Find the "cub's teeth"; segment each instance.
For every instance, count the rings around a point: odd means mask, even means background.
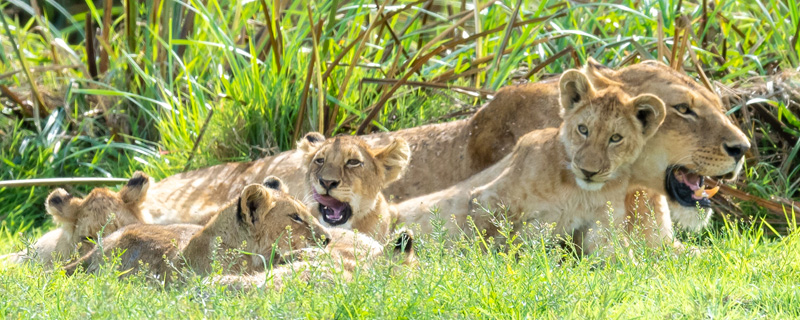
[[[700,189],[695,190],[694,195],[696,198],[700,198],[704,197],[705,193],[705,189],[701,187]]]
[[[706,190],[707,196],[709,198],[713,197],[716,193],[717,194],[720,188],[721,187],[717,186],[716,187]]]

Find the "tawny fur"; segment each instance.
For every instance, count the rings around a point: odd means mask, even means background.
[[[606,245],[602,234],[611,227],[620,227],[624,221],[624,201],[631,173],[630,169],[648,140],[663,122],[666,111],[662,101],[652,95],[642,95],[631,98],[617,87],[610,86],[600,90],[594,90],[585,75],[576,70],[570,70],[560,77],[563,122],[559,129],[543,129],[526,134],[517,143],[513,152],[492,166],[461,183],[447,189],[421,197],[407,200],[397,205],[400,216],[397,222],[409,225],[419,224],[423,233],[432,232],[430,209],[437,209],[449,232],[455,234],[473,229],[467,223],[470,217],[479,231],[486,231],[487,236],[499,236],[497,222],[503,220],[512,223],[517,232],[522,225],[555,225],[555,234],[572,236],[576,232],[588,231],[583,247],[585,253],[590,253]],[[495,217],[485,211],[483,207],[495,212]],[[608,202],[613,210],[610,217]]]
[[[360,137],[342,136],[326,139],[320,133],[310,133],[298,142],[298,147],[305,155],[306,178],[307,186],[321,195],[329,195],[342,202],[349,203],[352,209],[352,217],[344,224],[330,225],[323,218],[319,209],[320,205],[311,196],[307,196],[310,211],[324,226],[355,230],[382,240],[390,234],[392,222],[396,215],[396,209],[389,204],[381,192],[386,186],[399,179],[407,166],[410,156],[410,151],[407,142],[400,138],[391,140],[387,145],[380,147],[370,147]],[[335,181],[336,185],[328,191],[320,184],[320,179]]]
[[[66,190],[59,188],[50,193],[45,202],[46,209],[58,226],[58,228],[46,233],[33,244],[32,251],[25,250],[4,256],[0,260],[17,263],[32,259],[50,267],[55,260],[67,260],[76,250],[80,256],[91,250],[92,245],[87,239],[95,239],[101,231],[107,235],[127,225],[143,223],[147,222],[142,216],[140,207],[146,196],[150,183],[150,178],[145,173],[137,171],[119,192],[114,192],[104,188],[95,188],[83,199],[72,196]]]
[[[316,275],[322,279],[332,281],[339,279],[346,281],[351,281],[355,272],[368,270],[378,263],[384,263],[388,262],[400,264],[409,267],[415,267],[418,263],[413,247],[414,238],[411,230],[401,229],[394,233],[386,244],[382,245],[371,237],[345,229],[337,228],[329,228],[332,240],[325,249],[314,248],[297,250],[285,254],[282,258],[283,264],[275,267],[268,273],[260,273],[240,275],[228,275],[212,278],[210,282],[226,286],[232,289],[245,290],[257,288],[271,288],[280,290],[288,279],[296,275],[301,281],[308,282]]]
[[[545,80],[539,82],[505,87],[497,92],[493,100],[468,119],[364,136],[368,143],[376,145],[385,144],[390,137],[403,138],[409,143],[413,155],[403,178],[386,188],[383,194],[398,201],[444,189],[481,171],[506,156],[521,136],[533,130],[558,127],[562,119],[558,115],[558,81]],[[616,70],[608,69],[591,60],[584,68],[595,86],[600,89],[610,83],[620,83],[628,95],[653,94],[665,102],[668,110],[665,122],[648,144],[633,169],[641,174],[632,184],[657,186],[647,193],[650,203],[664,203],[664,172],[657,172],[649,168],[662,167],[664,163],[685,166],[705,176],[729,175],[737,172],[741,164],[725,154],[722,144],[750,146],[745,136],[726,116],[720,100],[714,93],[699,85],[692,79],[671,69],[660,62],[648,61]],[[222,205],[237,190],[270,174],[280,176],[299,196],[306,195],[302,151],[294,150],[248,163],[229,163],[172,176],[154,185],[147,203],[156,222],[195,222]],[[664,218],[660,224],[672,231],[672,219],[690,229],[700,228],[708,221],[708,216],[698,216],[695,210],[669,201],[670,212],[657,212],[656,216]],[[687,117],[675,111],[674,106],[686,103],[697,116]],[[640,189],[631,187],[630,195]]]
[[[103,261],[103,256],[116,252],[123,252],[120,258],[119,270],[131,270],[130,275],[136,272],[145,264],[149,273],[165,281],[170,281],[173,272],[179,272],[188,267],[200,276],[210,272],[213,256],[222,257],[224,253],[230,250],[240,249],[253,255],[243,255],[223,264],[224,272],[250,272],[264,270],[262,258],[268,261],[286,252],[297,249],[315,246],[317,241],[325,241],[331,237],[309,212],[303,204],[286,193],[279,180],[269,177],[267,181],[277,181],[278,189],[268,188],[263,185],[254,184],[245,187],[238,198],[230,202],[204,226],[183,224],[169,225],[134,225],[123,228],[103,239],[101,248],[95,248],[80,260],[65,267],[70,275],[79,266],[84,266],[88,272],[95,272]]]

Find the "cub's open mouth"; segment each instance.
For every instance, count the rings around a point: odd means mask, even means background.
[[[719,190],[719,186],[707,189],[704,184],[704,177],[693,172],[681,166],[673,166],[667,169],[666,175],[666,189],[669,196],[683,206],[690,207],[695,207],[699,204],[700,207],[707,208],[711,206],[710,198],[714,196]]]
[[[312,190],[314,199],[319,203],[319,210],[323,216],[323,221],[333,226],[341,225],[347,222],[352,215],[352,209],[348,202],[342,202],[329,195],[319,195],[316,190]]]

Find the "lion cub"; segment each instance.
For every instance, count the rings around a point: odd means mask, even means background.
[[[479,230],[487,230],[488,235],[497,237],[497,228],[491,216],[481,209],[479,205],[495,210],[517,230],[524,224],[555,225],[555,234],[570,235],[588,230],[582,250],[588,254],[602,245],[601,230],[611,226],[608,214],[608,201],[614,210],[611,221],[616,224],[623,222],[625,193],[630,175],[630,166],[637,158],[645,143],[656,131],[664,120],[666,111],[663,101],[653,95],[645,94],[631,98],[616,86],[596,91],[585,75],[578,70],[569,70],[562,75],[559,85],[562,123],[561,127],[534,131],[521,137],[512,152],[499,162],[467,180],[452,187],[426,196],[408,200],[397,205],[400,216],[397,222],[420,223],[424,232],[431,232],[430,209],[438,207],[450,230],[467,229],[466,219],[471,216]],[[455,214],[455,224],[447,218]]]
[[[413,248],[414,242],[414,236],[411,230],[404,228],[395,232],[386,244],[382,245],[372,238],[363,234],[340,228],[330,228],[331,242],[325,249],[315,248],[299,249],[283,255],[281,260],[285,263],[272,269],[269,274],[261,273],[250,275],[228,275],[214,278],[210,282],[227,286],[234,289],[245,289],[262,288],[268,285],[271,277],[272,288],[280,290],[284,285],[285,281],[297,273],[301,280],[306,282],[310,281],[315,273],[320,274],[323,279],[333,280],[339,277],[345,281],[352,281],[353,275],[359,267],[363,270],[371,269],[376,263],[392,262],[413,268],[419,263]]]
[[[246,272],[263,270],[262,257],[267,261],[289,251],[315,245],[315,239],[327,244],[330,235],[311,215],[303,204],[288,194],[282,182],[274,177],[268,177],[263,185],[253,184],[245,187],[239,198],[229,203],[204,226],[183,224],[167,225],[134,225],[123,228],[103,239],[101,248],[96,248],[76,262],[65,267],[71,275],[79,265],[86,267],[88,272],[95,272],[103,259],[103,253],[122,252],[119,270],[131,269],[135,272],[144,264],[150,265],[148,271],[166,281],[170,280],[171,269],[180,270],[187,266],[200,275],[211,272],[212,255],[216,252],[239,249],[254,254],[241,256],[229,266],[223,266],[226,272]]]
[[[315,202],[309,205],[312,213],[320,219],[325,226],[356,230],[382,240],[389,235],[391,226],[396,215],[395,210],[387,201],[381,191],[389,184],[399,179],[409,162],[410,150],[406,141],[402,139],[392,139],[387,146],[376,148],[370,147],[360,137],[346,136],[335,137],[326,140],[321,134],[313,132],[308,134],[298,142],[298,149],[303,152],[307,170],[306,182]]]
[[[140,207],[145,198],[151,179],[144,173],[137,170],[119,192],[114,192],[104,188],[94,188],[85,199],[81,199],[73,196],[63,189],[59,188],[50,193],[45,202],[46,212],[51,215],[59,227],[43,235],[32,247],[32,252],[25,250],[4,256],[0,260],[17,263],[32,259],[36,260],[46,266],[51,266],[55,259],[60,260],[67,259],[77,248],[81,256],[90,250],[93,245],[86,240],[96,238],[101,230],[105,234],[109,234],[124,226],[132,224],[145,223],[142,217]]]

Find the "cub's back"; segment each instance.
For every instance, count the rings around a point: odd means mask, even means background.
[[[149,225],[141,224],[127,226],[115,232],[104,238],[102,244],[104,252],[113,254],[115,250],[125,250],[120,257],[120,270],[132,269],[134,274],[143,262],[148,264],[151,271],[156,274],[162,275],[170,269],[163,257],[174,262],[178,252],[187,245],[192,236],[202,230],[202,226],[190,224],[156,225]],[[102,259],[102,252],[96,248],[92,257],[93,261],[87,272],[94,272],[97,268]]]

